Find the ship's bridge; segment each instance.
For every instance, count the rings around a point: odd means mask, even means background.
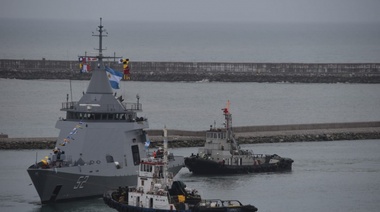
[[[121,110],[137,112],[142,112],[142,104],[140,103],[133,103],[123,102],[119,108],[115,108],[115,104],[111,104],[107,105],[101,109],[102,108],[96,108],[100,106],[99,104],[81,104],[80,105],[78,101],[74,101],[70,102],[63,102],[62,105],[61,111],[77,111],[81,109],[90,110],[94,111],[94,112],[98,111],[113,112],[111,111]],[[84,108],[79,108],[81,107],[86,107]]]
[[[66,120],[101,120],[118,121],[116,120],[123,121],[142,121],[147,119],[142,118],[138,118],[136,113],[142,111],[142,103],[135,103],[123,102],[119,104],[109,104],[103,105],[97,104],[91,103],[93,104],[85,104],[74,101],[70,102],[63,102],[62,105],[61,111],[66,111]]]
[[[140,166],[139,175],[145,177],[159,177],[159,178],[163,177],[163,174],[164,162],[156,159],[155,158],[153,162],[150,158],[148,161],[142,161],[140,164]]]
[[[208,131],[206,134],[206,139],[209,140],[224,139],[228,138],[226,136],[226,131],[218,131],[212,130],[214,131]]]

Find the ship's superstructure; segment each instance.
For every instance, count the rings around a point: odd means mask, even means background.
[[[110,85],[108,73],[105,71],[106,67],[102,50],[103,27],[101,18],[98,30],[99,44],[99,53],[96,57],[98,64],[93,72],[88,88],[79,101],[67,101],[63,103],[61,110],[66,112],[66,117],[57,120],[56,126],[60,131],[54,151],[45,159],[31,166],[27,170],[40,197],[42,203],[46,203],[92,196],[101,196],[105,191],[122,186],[131,186],[137,184],[136,176],[141,159],[147,155],[145,144],[148,140],[148,136],[145,130],[149,127],[147,118],[139,117],[137,113],[142,111],[142,106],[137,95],[137,102],[124,102],[122,98],[116,98]],[[183,157],[172,156],[168,166],[171,172],[177,173],[183,165]]]

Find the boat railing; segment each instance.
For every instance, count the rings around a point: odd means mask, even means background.
[[[242,206],[241,202],[237,200],[221,200],[222,203],[224,207],[238,207]]]
[[[199,206],[203,207],[212,208],[229,207],[241,207],[242,205],[240,201],[236,200],[229,200],[211,199],[203,199],[200,203],[199,201]]]
[[[253,157],[256,158],[261,158],[266,157],[266,154],[253,154]]]

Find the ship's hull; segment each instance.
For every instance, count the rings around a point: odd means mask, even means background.
[[[282,158],[279,162],[275,163],[269,163],[246,165],[229,165],[195,156],[185,157],[185,166],[194,174],[210,175],[231,174],[253,173],[266,172],[276,172],[291,171],[292,167],[293,160],[288,158]]]
[[[33,165],[27,170],[32,181],[43,204],[73,200],[82,198],[97,197],[101,197],[105,191],[112,189],[117,189],[118,187],[131,186],[135,186],[137,183],[137,170],[129,175],[117,176],[113,176],[109,172],[107,176],[103,175],[98,175],[84,171],[84,167],[75,167],[78,171],[74,172],[72,171],[73,167],[63,168],[57,168],[45,169],[37,168]],[[175,162],[169,167],[169,171],[175,174],[183,167],[183,157],[175,156]]]

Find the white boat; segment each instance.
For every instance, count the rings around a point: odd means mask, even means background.
[[[103,197],[104,202],[110,207],[122,212],[137,212],[141,211],[158,212],[181,211],[191,212],[194,211],[200,211],[204,212],[213,211],[217,212],[221,211],[248,212],[258,211],[256,207],[251,205],[242,205],[238,200],[220,200],[216,199],[210,200],[202,200],[201,197],[196,190],[187,188],[183,182],[179,181],[173,181],[173,175],[167,171],[167,141],[165,138],[164,143],[164,157],[163,159],[151,157],[141,160],[138,178],[138,184],[134,187],[120,187],[119,189],[106,192]],[[167,135],[166,129],[163,134]]]

